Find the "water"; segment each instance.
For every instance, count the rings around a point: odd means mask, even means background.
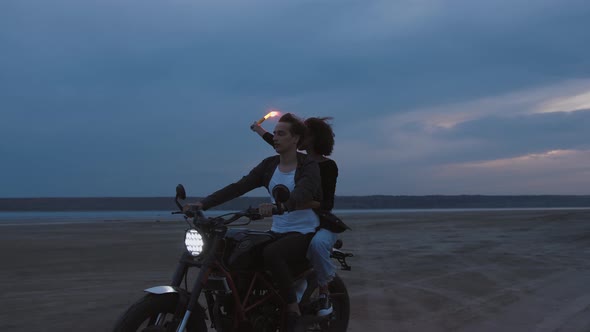
[[[83,223],[107,221],[111,222],[122,221],[145,221],[168,220],[182,220],[181,215],[172,215],[170,211],[66,211],[44,212],[22,212],[0,212],[0,225],[21,225],[26,224],[30,225],[49,224],[66,224]],[[364,214],[385,213],[389,214],[412,213],[441,212],[466,212],[489,211],[523,211],[546,210],[585,210],[590,209],[590,207],[583,207],[579,208],[489,208],[467,209],[337,209],[333,211],[335,215],[342,216],[357,214]],[[233,211],[210,210],[205,212],[205,216],[216,216]]]

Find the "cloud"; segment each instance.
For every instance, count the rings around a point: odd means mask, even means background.
[[[57,0],[47,9],[41,1],[16,2],[5,13],[2,40],[7,44],[7,63],[2,68],[12,85],[45,88],[50,96],[57,89],[75,85],[74,91],[103,91],[113,87],[134,91],[146,85],[157,85],[162,93],[171,93],[182,85],[216,94],[274,96],[289,97],[336,93],[350,95],[352,100],[371,99],[380,106],[364,110],[373,114],[385,113],[396,107],[420,104],[428,105],[503,92],[566,77],[589,74],[588,46],[578,43],[586,25],[581,15],[590,7],[575,0],[556,12],[552,1],[525,2],[521,1],[478,4],[462,0],[451,6],[442,1],[372,1],[368,2],[304,1],[281,3],[266,1],[230,2],[154,1],[110,1],[93,3]]]
[[[390,190],[408,194],[429,194],[428,187],[439,193],[478,193],[473,183],[483,183],[476,175],[461,179],[457,178],[466,169],[454,167],[456,176],[450,176],[448,172],[438,172],[453,165],[481,165],[502,161],[508,163],[519,161],[524,156],[532,160],[550,151],[587,151],[590,147],[590,110],[573,109],[566,112],[538,113],[539,105],[546,105],[548,100],[558,100],[590,90],[590,81],[567,81],[559,84],[460,103],[422,109],[410,109],[384,117],[367,118],[337,131],[337,146],[335,157],[346,171],[352,173],[365,171],[373,179],[370,186],[382,194]],[[516,180],[534,162],[530,161],[517,169],[503,168],[499,175]],[[562,174],[564,167],[554,167],[559,163],[551,162],[545,168],[545,176],[557,178],[570,177]],[[566,189],[564,184],[563,192],[584,192],[583,185],[575,185]],[[499,187],[494,191],[481,187],[481,193],[502,193]],[[505,192],[519,193],[506,181]],[[357,181],[349,187],[362,187],[362,181]],[[534,188],[541,189],[541,183],[548,183],[554,180],[543,180]],[[489,169],[478,168],[479,177]],[[447,175],[454,181],[444,180]],[[555,152],[546,155],[556,157]],[[519,190],[525,190],[523,186],[517,186]],[[550,192],[552,187],[547,187],[546,192]],[[570,155],[556,152],[560,156]],[[549,174],[553,166],[554,174]],[[534,192],[527,189],[524,193]]]
[[[335,116],[336,156],[345,175],[338,186],[344,192],[385,193],[428,191],[429,165],[508,158],[557,149],[585,149],[587,116],[590,69],[590,44],[585,41],[590,7],[587,1],[495,1],[486,3],[462,0],[450,3],[440,0],[304,1],[280,2],[267,0],[239,1],[72,1],[9,0],[0,2],[0,110],[0,152],[6,162],[0,165],[3,187],[0,195],[15,195],[20,182],[34,187],[27,174],[48,174],[50,180],[36,179],[38,193],[62,195],[72,192],[83,194],[106,193],[169,192],[164,183],[178,181],[172,174],[206,174],[206,179],[194,182],[204,193],[236,178],[270,151],[252,135],[247,126],[272,106],[306,116]],[[375,180],[367,183],[359,179],[369,173]]]
[[[516,157],[479,162],[452,164],[441,167],[434,172],[435,186],[455,186],[454,191],[464,193],[511,194],[588,194],[587,188],[590,183],[590,155],[590,150],[554,150],[542,153],[525,155]]]
[[[568,112],[585,109],[590,109],[590,91],[584,91],[584,92],[577,94],[552,99],[545,102],[541,105],[539,105],[538,109],[533,112],[538,113],[566,112]]]
[[[590,146],[588,139],[590,135],[590,110],[580,110],[566,113],[561,112],[514,116],[498,117],[490,116],[463,123],[436,136],[442,138],[460,141],[464,139],[474,139],[480,141],[482,151],[471,157],[493,158],[560,149],[585,148]]]
[[[405,109],[384,117],[368,117],[359,122],[342,129],[340,135],[344,135],[344,142],[358,140],[360,144],[366,144],[364,150],[372,150],[376,147],[387,149],[390,160],[428,160],[460,158],[485,158],[486,154],[493,154],[491,158],[509,156],[556,149],[566,149],[586,146],[590,123],[590,111],[570,108],[567,112],[537,113],[538,108],[552,100],[561,100],[566,96],[583,93],[590,90],[590,80],[575,80],[538,88],[459,103],[449,104],[429,108]]]

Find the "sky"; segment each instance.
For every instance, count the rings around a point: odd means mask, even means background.
[[[265,157],[275,154],[248,126],[274,108],[303,117],[331,116],[336,137],[333,158],[340,167],[336,195],[453,195],[590,194],[590,10],[588,0],[504,0],[486,1],[460,0],[289,0],[207,1],[185,0],[0,0],[0,197],[173,196],[176,184],[183,183],[191,196],[204,196],[240,178]],[[262,123],[271,132],[276,118]],[[266,196],[262,188],[246,195]]]

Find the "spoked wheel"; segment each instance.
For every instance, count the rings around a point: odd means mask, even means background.
[[[176,331],[183,317],[175,314],[179,305],[178,294],[172,293],[159,295],[148,294],[142,298],[128,309],[121,317],[115,326],[114,332],[165,332]],[[186,332],[207,332],[203,310],[198,310],[192,314]],[[184,310],[178,311],[184,314]]]

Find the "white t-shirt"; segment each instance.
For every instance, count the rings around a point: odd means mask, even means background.
[[[314,232],[319,225],[319,219],[315,212],[311,209],[304,210],[298,210],[290,212],[285,211],[283,215],[273,215],[273,221],[271,230],[278,233],[297,232],[304,234]],[[296,170],[286,173],[281,172],[277,166],[269,183],[269,192],[271,195],[271,201],[275,203],[274,199],[272,196],[272,188],[279,184],[285,185],[290,191],[294,191],[295,183],[294,178]]]

